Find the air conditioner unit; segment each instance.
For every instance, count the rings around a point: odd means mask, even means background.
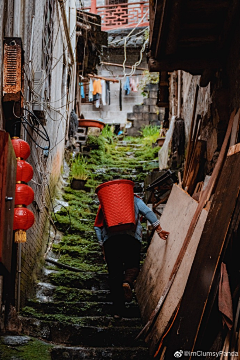
[[[4,67],[3,74],[3,102],[14,101],[21,101],[22,81],[22,43],[21,38],[16,38],[10,37],[12,38],[4,38],[4,54],[3,63]]]
[[[44,107],[46,107],[47,106],[43,104],[46,102],[45,95],[45,88],[46,78],[46,74],[44,70],[40,70],[42,71],[36,71],[34,74],[33,88],[34,92],[33,97],[33,110],[36,111],[45,111]]]

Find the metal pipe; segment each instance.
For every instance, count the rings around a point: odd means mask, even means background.
[[[0,312],[2,310],[3,296],[3,277],[1,274],[0,279]]]
[[[30,72],[31,73],[32,68],[32,46],[33,42],[34,28],[34,23],[35,17],[33,14],[32,19],[32,29],[31,36],[30,47],[29,62],[29,66]],[[30,74],[30,76],[32,75]]]
[[[14,0],[14,6],[13,23],[13,37],[20,37],[20,28],[21,10],[21,0]]]
[[[20,292],[21,288],[21,249],[22,245],[20,242],[18,245],[18,287],[17,304],[17,310],[19,313],[20,309],[21,292],[21,290]]]
[[[59,2],[62,17],[65,34],[67,43],[69,49],[69,53],[71,60],[71,65],[75,64],[74,63],[74,53],[72,47],[71,40],[69,32],[68,25],[65,8],[64,5],[65,4],[63,0],[58,0],[58,4]]]

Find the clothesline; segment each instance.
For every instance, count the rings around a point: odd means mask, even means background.
[[[110,82],[111,80],[104,77],[89,74],[90,79],[88,86],[88,98],[89,102],[93,102],[96,108],[99,108],[101,103],[103,106],[110,105]],[[119,107],[122,112],[122,100],[123,90],[125,91],[125,95],[129,95],[131,91],[136,92],[138,91],[138,86],[139,82],[138,77],[135,81],[132,77],[126,76],[124,85],[122,90],[122,80],[111,79],[120,84],[119,93]],[[81,97],[85,99],[85,92],[83,83],[79,83],[81,90]]]
[[[123,67],[123,64],[110,63],[106,62],[101,62],[101,64],[110,66]],[[148,70],[148,68],[144,68],[138,67],[135,69],[138,70],[144,71]],[[126,65],[125,64],[125,68],[129,68],[132,69],[132,66]]]
[[[88,76],[92,78],[96,78],[102,80],[109,81],[115,83],[119,83],[119,80],[114,79],[110,78],[108,78],[96,75],[88,74]]]

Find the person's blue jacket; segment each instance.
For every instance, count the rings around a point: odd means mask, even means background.
[[[120,231],[116,233],[119,234],[128,234],[134,237],[141,242],[142,240],[142,227],[140,221],[139,215],[143,215],[152,225],[155,229],[159,224],[160,226],[160,223],[153,211],[138,197],[134,196],[135,219],[136,227],[136,228],[135,232],[130,230],[126,231]],[[109,234],[106,226],[100,227],[102,228],[98,227],[94,227],[100,245],[103,245],[104,242],[114,234]]]

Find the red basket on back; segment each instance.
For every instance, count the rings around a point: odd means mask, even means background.
[[[133,189],[134,185],[134,182],[127,180],[115,180],[102,184],[96,188],[96,192],[98,196],[103,212],[106,223],[110,231],[135,230],[135,221],[134,198],[134,193]]]

